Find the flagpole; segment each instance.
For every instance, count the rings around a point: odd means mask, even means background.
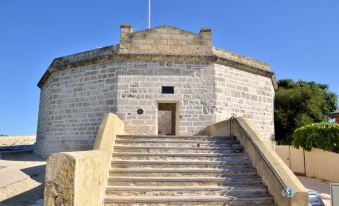
[[[148,0],[148,29],[150,29],[151,25],[151,0]]]

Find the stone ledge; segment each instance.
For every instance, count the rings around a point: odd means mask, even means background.
[[[276,89],[276,82],[275,77],[268,64],[252,59],[219,49],[214,49],[214,55],[179,55],[157,54],[147,54],[119,53],[119,45],[115,45],[67,56],[54,59],[52,63],[46,71],[38,83],[38,87],[41,88],[52,73],[71,68],[102,63],[115,60],[128,61],[141,61],[139,60],[148,61],[179,61],[196,62],[215,63],[236,68],[237,69],[271,78],[274,86]]]
[[[234,52],[227,51],[223,49],[214,47],[213,50],[213,54],[221,58],[236,62],[244,64],[250,66],[267,71],[271,71],[269,64],[253,59],[245,56],[233,53]]]

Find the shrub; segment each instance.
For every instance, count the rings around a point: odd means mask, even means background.
[[[320,123],[315,123],[306,125],[299,128],[294,131],[292,144],[297,148],[301,147],[307,151],[310,151],[313,147],[323,149],[329,151],[333,151],[338,152],[339,146],[339,124],[333,123],[322,122]]]

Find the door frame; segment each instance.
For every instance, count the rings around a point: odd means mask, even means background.
[[[159,105],[161,103],[174,103],[175,105],[175,135],[179,135],[180,134],[179,130],[180,132],[179,125],[180,127],[179,109],[179,105],[180,101],[176,99],[157,99],[156,102],[156,134],[159,135],[158,130],[158,123]]]

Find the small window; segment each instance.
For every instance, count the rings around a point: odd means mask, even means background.
[[[165,94],[174,94],[174,87],[172,86],[162,86],[162,93]]]

